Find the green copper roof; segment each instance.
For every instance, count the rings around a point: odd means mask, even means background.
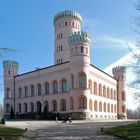
[[[3,62],[3,67],[5,68],[6,67],[10,68],[14,68],[18,69],[19,65],[18,62],[10,60],[6,60],[4,61]]]
[[[69,45],[77,44],[78,43],[83,42],[87,43],[91,43],[91,41],[90,34],[86,32],[80,31],[72,33],[71,33],[68,39],[69,43]]]
[[[71,18],[78,19],[82,24],[82,18],[80,14],[74,11],[66,10],[64,11],[62,11],[55,15],[54,20],[54,24],[57,20],[61,19],[66,18]]]

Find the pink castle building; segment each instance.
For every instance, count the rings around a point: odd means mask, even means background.
[[[21,74],[18,73],[19,64],[15,61],[7,60],[3,62],[4,76],[4,114],[7,119],[10,115],[11,107],[15,113],[22,114],[32,114],[36,113],[40,114],[44,112],[56,112],[60,114],[63,113],[71,113],[73,119],[116,119],[127,118],[126,114],[125,95],[125,89],[124,91],[126,70],[124,66],[120,66],[113,68],[113,77],[96,67],[90,63],[90,50],[91,40],[90,35],[86,32],[81,31],[82,21],[82,17],[76,12],[67,10],[59,13],[55,15],[54,20],[55,35],[54,46],[54,65],[25,73]]]

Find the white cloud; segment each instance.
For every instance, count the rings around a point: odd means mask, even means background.
[[[110,35],[105,34],[100,36],[99,36],[94,40],[95,44],[99,44],[101,48],[102,47],[105,47],[103,46],[110,47],[111,47],[119,49],[128,49],[128,46],[130,48],[134,48],[135,47],[135,43],[133,41],[129,41],[126,39],[117,37]]]

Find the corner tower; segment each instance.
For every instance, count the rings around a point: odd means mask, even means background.
[[[118,119],[123,119],[127,118],[126,111],[126,99],[125,88],[126,72],[126,67],[122,66],[119,66],[114,68],[113,67],[112,72],[114,77],[117,81],[117,109]]]
[[[55,46],[54,51],[54,64],[59,64],[64,62],[69,61],[69,49],[68,38],[70,33],[80,31],[81,29],[82,22],[82,18],[80,14],[76,12],[67,10],[65,11],[59,12],[59,13],[55,15],[54,20],[54,26],[55,28],[54,37],[55,35],[54,40],[55,40],[54,45]]]
[[[90,59],[90,48],[91,40],[90,36],[87,32],[79,31],[77,32],[71,33],[69,37],[69,43],[70,61],[71,73],[75,76],[73,77],[77,77],[77,74],[81,72],[85,73],[85,75],[89,75]],[[78,88],[79,87],[78,82],[78,81],[73,85],[77,87],[74,88]],[[87,82],[84,84],[86,84],[85,87],[87,87]]]
[[[18,62],[9,60],[5,60],[7,61],[3,61],[3,65],[4,79],[4,113],[5,117],[9,117],[11,108],[11,106],[14,110],[15,108],[15,100],[14,102],[15,98],[14,83],[14,75],[15,77],[18,73],[18,69],[19,65]]]

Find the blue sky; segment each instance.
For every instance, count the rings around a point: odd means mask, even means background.
[[[68,0],[70,1],[62,0],[57,0],[53,1],[45,0],[23,0],[25,1],[17,0],[5,0],[7,1],[0,0],[0,48],[8,48],[13,49],[18,51],[14,52],[7,52],[0,50],[0,53],[2,56],[0,60],[0,96],[3,94],[2,88],[3,88],[2,82],[3,80],[1,76],[3,76],[2,61],[7,59],[14,60],[18,61],[20,65],[19,73],[27,72],[33,70],[37,67],[41,68],[46,66],[53,65],[54,60],[53,55],[54,57],[53,49],[54,51],[54,34],[53,19],[55,14],[60,11],[68,9],[69,10],[73,10],[79,12],[83,18],[83,30],[88,32],[92,35],[91,58],[91,63],[102,69],[103,69],[110,65],[125,55],[129,52],[127,45],[132,46],[134,42],[134,45],[137,38],[136,33],[132,29],[134,28],[133,21],[134,23],[134,18],[137,14],[137,13],[134,7],[135,0],[101,0]],[[0,103],[2,102],[0,97]]]

